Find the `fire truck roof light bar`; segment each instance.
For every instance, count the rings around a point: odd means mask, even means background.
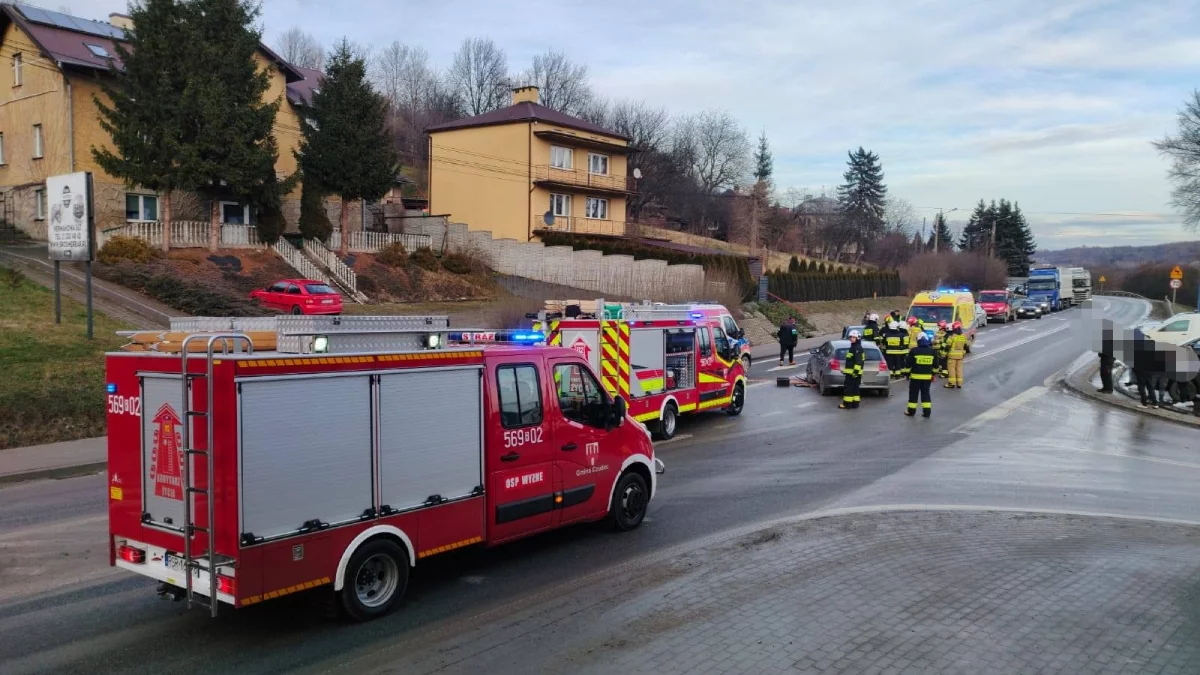
[[[538,331],[524,330],[458,330],[449,333],[449,341],[461,343],[497,343],[538,344],[547,341],[544,333]]]

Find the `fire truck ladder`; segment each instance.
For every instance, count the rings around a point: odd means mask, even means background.
[[[253,341],[243,333],[202,333],[187,336],[183,341],[181,353],[182,407],[184,415],[182,435],[184,458],[182,469],[184,502],[183,507],[184,572],[186,597],[189,610],[193,604],[209,608],[211,617],[218,616],[218,595],[217,567],[233,562],[232,558],[216,555],[215,534],[214,446],[213,393],[212,381],[217,344],[221,345],[222,354],[228,353],[232,344],[242,341],[246,343],[247,353],[253,353]],[[204,375],[188,373],[189,342],[205,340],[206,368]],[[201,378],[205,379],[206,403],[204,412],[192,410],[191,381]],[[206,424],[205,449],[192,448],[191,429],[192,419],[204,417]],[[203,488],[192,485],[191,457],[202,456],[206,462],[206,480]],[[206,525],[202,527],[193,523],[194,498],[195,494],[205,494],[207,513]],[[200,570],[207,570],[209,586],[206,600],[198,600],[194,582],[194,573]],[[193,536],[198,532],[206,534],[207,550],[197,555],[193,552]]]
[[[627,305],[622,308],[622,318],[626,320],[645,321],[663,320],[667,321],[674,320],[694,320],[692,309],[686,305],[644,305]]]

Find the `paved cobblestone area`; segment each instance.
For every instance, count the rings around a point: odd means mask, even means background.
[[[483,616],[453,635],[394,652],[386,672],[505,673],[848,673],[871,675],[906,673],[1021,674],[1200,673],[1200,528],[1101,518],[1001,513],[906,512],[834,517],[773,529],[679,557],[652,569],[596,582],[504,616]]]

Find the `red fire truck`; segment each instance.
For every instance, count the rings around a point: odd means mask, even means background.
[[[492,545],[569,524],[608,518],[618,530],[639,526],[663,469],[645,429],[627,417],[625,400],[608,395],[585,360],[573,349],[520,345],[545,340],[539,333],[510,334],[506,345],[449,346],[446,317],[283,316],[245,319],[179,319],[168,332],[130,334],[131,344],[107,357],[110,564],[160,581],[159,593],[204,606],[216,617],[219,605],[243,607],[315,587],[336,594],[347,615],[363,621],[392,611],[405,591],[410,567],[445,552],[475,545]]]
[[[678,414],[722,410],[733,417],[740,414],[745,403],[746,371],[739,356],[737,343],[726,334],[719,318],[709,318],[686,307],[667,307],[644,304],[606,305],[602,299],[594,303],[580,303],[564,313],[572,318],[562,318],[545,311],[540,314],[534,329],[547,331],[548,344],[569,347],[588,360],[609,393],[627,399],[629,412],[634,419],[647,425],[659,438],[668,439],[676,434]]]

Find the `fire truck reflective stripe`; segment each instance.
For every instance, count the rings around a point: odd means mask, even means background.
[[[665,380],[661,376],[656,378],[639,378],[639,381],[644,389],[655,391],[658,390],[663,389],[665,385]]]
[[[713,407],[727,405],[732,402],[732,397],[725,397],[701,403],[698,406],[701,410]]]
[[[693,403],[688,403],[686,404],[681,404],[678,408],[680,412],[689,412],[694,410],[697,408],[697,404]]]
[[[249,596],[240,600],[239,605],[244,606],[258,603],[265,600],[271,599],[314,588],[331,583],[329,576],[311,581],[305,582],[284,588],[268,592],[261,595]]]
[[[699,377],[701,383],[725,383],[726,381],[724,378],[704,373],[700,373]]]
[[[418,553],[418,558],[423,558],[445,552],[482,542],[484,538],[477,536],[472,538],[453,543]]]
[[[634,416],[634,419],[639,422],[643,422],[658,419],[661,414],[657,411],[646,413]]]
[[[497,504],[496,509],[496,524],[502,524],[544,513],[553,510],[555,497],[553,492],[540,496],[504,504]]]

